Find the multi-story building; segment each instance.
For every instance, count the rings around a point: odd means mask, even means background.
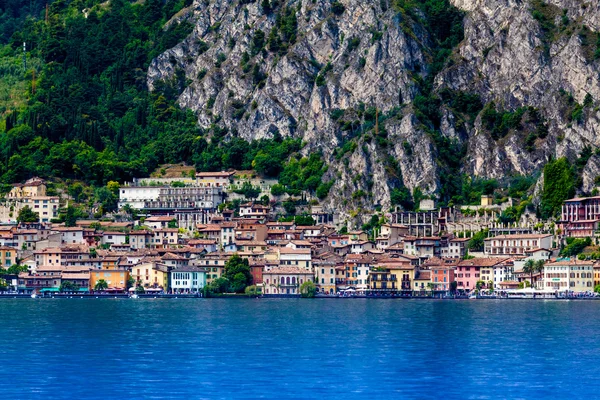
[[[193,266],[187,266],[174,269],[169,272],[170,274],[171,291],[174,293],[197,293],[201,291],[206,284],[206,269]]]
[[[453,238],[448,240],[447,245],[441,248],[441,256],[449,258],[463,258],[467,251],[468,242],[470,241],[470,238]]]
[[[127,205],[132,208],[145,211],[151,214],[172,217],[177,220],[179,227],[192,229],[197,223],[206,223],[210,220],[218,205],[222,203],[224,196],[223,188],[218,186],[199,187],[195,186],[188,187],[148,186],[124,186],[119,189],[119,209]]]
[[[348,285],[352,286],[359,292],[365,292],[368,288],[368,277],[370,272],[373,267],[373,257],[365,254],[347,254],[344,259],[346,268],[346,277]]]
[[[484,286],[492,279],[493,273],[493,269],[497,266],[502,264],[508,260],[508,258],[498,258],[477,258],[466,260],[462,260],[458,265],[455,272],[455,279],[457,282],[457,289],[466,292],[470,292],[477,288],[477,281],[484,281]],[[484,269],[486,281],[483,280],[482,271]]]
[[[455,272],[456,266],[450,265],[441,265],[437,266],[432,266],[430,272],[431,270],[431,282],[435,291],[442,291],[447,292],[451,290],[451,283],[455,281]]]
[[[230,171],[222,171],[220,172],[202,172],[196,173],[196,184],[201,187],[210,187],[227,188],[233,181],[233,177],[236,172]]]
[[[0,268],[3,268],[7,269],[11,266],[16,264],[17,255],[17,251],[15,248],[4,246],[0,246]]]
[[[548,263],[544,266],[543,277],[544,289],[548,290],[552,290],[560,292],[567,291],[579,292],[588,291],[593,291],[594,285],[594,261],[568,260],[559,260],[557,261]]]
[[[561,218],[559,225],[565,235],[573,237],[594,237],[599,228],[600,218],[600,196],[583,198],[574,198],[565,201],[562,207]]]
[[[273,294],[300,295],[300,288],[304,282],[313,281],[314,277],[312,272],[305,269],[293,266],[274,266],[266,265],[263,274],[263,293],[267,295]]]
[[[323,293],[334,294],[336,290],[335,277],[336,279],[336,262],[327,260],[315,260],[313,263],[315,274],[315,282],[320,292]]]
[[[523,255],[527,254],[525,253],[537,249],[552,249],[552,235],[548,234],[517,234],[515,235],[503,235],[487,238],[484,241],[484,253],[488,256]]]
[[[116,291],[125,291],[129,277],[129,271],[122,269],[112,268],[110,269],[96,269],[90,270],[90,289],[94,290],[96,283],[100,280],[104,280],[107,284],[109,290]]]

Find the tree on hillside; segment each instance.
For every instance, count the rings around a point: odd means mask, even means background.
[[[261,191],[260,187],[256,187],[252,185],[249,181],[245,181],[242,186],[241,188],[234,190],[235,193],[244,195],[245,198],[251,200],[255,199],[260,195]]]
[[[21,209],[20,209],[17,217],[17,221],[20,223],[29,223],[38,222],[39,220],[39,215],[38,213],[33,211],[29,206],[26,206]]]
[[[486,230],[480,231],[474,234],[470,241],[468,243],[468,249],[472,251],[479,252],[483,251],[484,249],[484,241],[487,235],[488,231],[487,228]]]
[[[548,162],[543,171],[544,181],[541,199],[540,213],[543,219],[548,219],[554,217],[560,212],[564,200],[573,197],[575,193],[576,174],[568,160],[564,157]]]
[[[252,284],[252,276],[250,270],[248,259],[242,259],[238,254],[234,254],[225,264],[223,276],[230,282],[230,289],[237,293],[243,293],[246,287],[247,286]]]

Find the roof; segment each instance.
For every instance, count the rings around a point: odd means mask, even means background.
[[[174,217],[170,216],[152,216],[154,217],[149,217],[145,219],[145,222],[169,222],[175,219]]]
[[[196,173],[196,177],[202,178],[207,177],[229,177],[235,174],[235,172],[233,171],[223,171],[219,172],[198,172]]]
[[[208,269],[199,267],[193,266],[184,266],[171,270],[171,273],[176,272],[207,272],[207,270]]]
[[[509,235],[499,235],[494,237],[486,238],[485,241],[488,241],[496,239],[537,239],[542,238],[549,237],[553,236],[550,234],[513,234]]]
[[[277,267],[272,267],[268,270],[263,271],[263,275],[268,274],[294,274],[313,275],[313,272],[310,271],[302,268],[294,267],[283,266],[279,266]]]
[[[510,258],[506,258],[499,257],[497,258],[475,258],[466,260],[462,260],[457,266],[472,266],[487,267],[494,266],[500,264],[509,259]]]

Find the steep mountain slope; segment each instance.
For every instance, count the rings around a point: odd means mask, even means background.
[[[227,129],[228,135],[251,139],[270,137],[275,133],[302,138],[307,144],[303,152],[321,151],[330,166],[324,178],[334,185],[326,202],[343,206],[349,211],[378,204],[386,207],[410,197],[407,190],[434,194],[446,203],[459,193],[467,175],[500,178],[510,175],[536,175],[550,158],[566,156],[575,161],[586,147],[598,148],[596,131],[600,128],[596,106],[599,96],[598,3],[574,0],[530,1],[494,0],[451,0],[456,9],[444,1],[378,0],[339,0],[253,1],[197,0],[169,23],[174,24],[184,20],[194,23],[194,30],[184,41],[153,60],[148,70],[148,88],[173,91],[180,105],[195,111],[200,125],[208,130],[216,126]],[[583,191],[590,191],[600,170],[598,157],[592,154],[582,172]]]

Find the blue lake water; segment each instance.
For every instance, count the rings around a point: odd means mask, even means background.
[[[0,393],[3,399],[134,398],[312,398],[401,399],[466,398],[600,398],[600,301],[460,301],[337,299],[136,299],[16,299],[0,301]]]

